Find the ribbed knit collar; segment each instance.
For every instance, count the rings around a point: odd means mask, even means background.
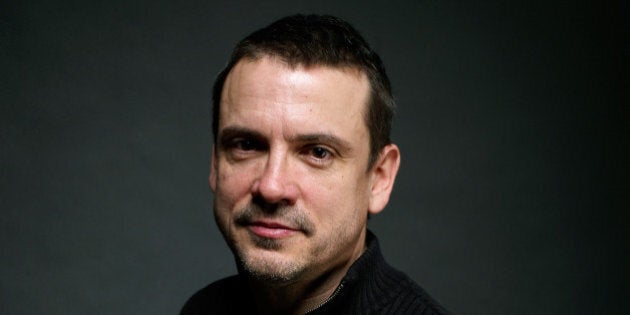
[[[343,287],[336,294],[336,295],[325,304],[308,314],[313,314],[326,313],[335,308],[345,301],[351,300],[361,309],[379,309],[382,304],[398,294],[397,286],[400,276],[397,271],[390,267],[385,261],[381,253],[379,244],[377,238],[371,231],[367,230],[366,237],[366,250],[351,266],[339,285]]]

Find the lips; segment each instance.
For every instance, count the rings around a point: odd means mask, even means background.
[[[288,237],[300,231],[299,229],[296,229],[278,222],[268,221],[254,221],[247,225],[249,230],[256,235],[260,237],[266,238],[277,239]]]

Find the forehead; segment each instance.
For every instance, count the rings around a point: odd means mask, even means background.
[[[358,69],[346,67],[340,68],[325,66],[306,66],[302,65],[290,66],[277,58],[263,57],[255,60],[245,59],[238,62],[230,72],[226,79],[221,96],[220,117],[220,127],[232,123],[238,118],[239,123],[258,123],[261,118],[289,121],[300,121],[306,123],[318,123],[338,128],[348,123],[350,128],[359,123],[365,127],[365,113],[369,97],[370,86],[365,74]]]

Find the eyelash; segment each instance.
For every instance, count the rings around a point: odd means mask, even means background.
[[[255,139],[245,138],[233,138],[235,139],[230,139],[224,142],[223,146],[225,151],[229,153],[233,158],[240,159],[262,150],[264,150],[264,144],[259,142]]]
[[[257,144],[256,141],[248,139],[238,139],[233,141],[232,142],[230,146],[230,147],[238,149],[244,151],[248,151],[255,150],[260,148],[260,145]]]
[[[311,146],[307,146],[301,153],[305,155],[305,157],[309,162],[319,166],[325,166],[332,162],[332,160],[335,156],[332,150],[320,145],[313,145]],[[317,151],[321,151],[317,153]]]
[[[318,159],[325,159],[329,157],[331,157],[332,153],[331,151],[323,147],[319,146],[313,146],[307,149],[311,153],[311,155],[316,157]],[[319,156],[322,154],[326,155],[322,157]],[[320,152],[316,153],[316,150]]]

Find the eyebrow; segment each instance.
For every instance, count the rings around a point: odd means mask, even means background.
[[[219,144],[226,146],[228,140],[238,137],[243,137],[250,138],[258,140],[264,139],[263,134],[259,132],[249,128],[236,126],[229,126],[220,131],[218,139]]]
[[[263,136],[261,133],[249,128],[236,126],[229,126],[220,131],[219,138],[228,138],[234,136],[252,136],[256,138],[262,138]]]

